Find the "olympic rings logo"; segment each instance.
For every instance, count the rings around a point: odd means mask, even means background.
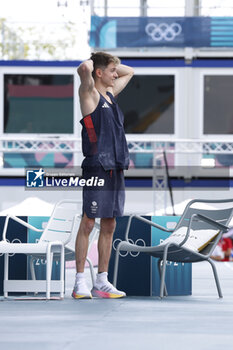
[[[141,246],[144,246],[145,248],[146,244],[145,241],[142,239],[137,239],[134,244],[134,241],[132,239],[128,239],[128,241],[129,243]],[[130,256],[135,258],[136,257],[141,253],[139,252],[124,252],[126,253],[119,252],[119,254],[121,257],[125,257],[129,254]],[[116,252],[117,248],[117,247],[122,240],[120,239],[115,239],[113,242],[113,248]]]
[[[16,238],[11,241],[13,242],[11,242],[7,239],[5,240],[9,243],[23,243],[19,240],[21,239]],[[15,253],[9,253],[8,256],[11,257],[15,255]],[[5,253],[0,253],[0,256],[3,256],[4,254]]]
[[[145,30],[148,35],[155,41],[159,41],[163,40],[168,41],[173,41],[177,35],[178,36],[182,31],[182,28],[180,24],[176,23],[171,23],[173,24],[169,25],[166,23],[161,23],[158,25],[154,23],[150,23],[146,25]]]

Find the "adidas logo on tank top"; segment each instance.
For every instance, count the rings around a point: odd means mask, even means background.
[[[109,104],[108,106],[107,102],[103,102],[105,103],[102,105],[102,108],[109,108]]]

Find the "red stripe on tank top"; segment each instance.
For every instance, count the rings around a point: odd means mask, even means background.
[[[97,141],[97,137],[94,127],[93,122],[91,116],[92,115],[89,115],[84,118],[84,122],[87,132],[89,140],[92,143],[96,143]]]

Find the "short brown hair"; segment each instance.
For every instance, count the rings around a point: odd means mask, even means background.
[[[97,68],[100,68],[105,69],[110,63],[114,63],[116,65],[120,64],[120,59],[117,57],[112,55],[105,52],[95,52],[97,53],[92,53],[90,58],[93,62],[94,64],[93,77],[95,77],[95,72]]]

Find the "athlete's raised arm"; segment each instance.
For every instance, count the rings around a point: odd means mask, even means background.
[[[95,88],[95,82],[93,78],[92,73],[94,68],[93,65],[93,61],[89,59],[81,63],[77,70],[78,73],[80,78],[81,82],[79,89],[79,92],[81,109],[83,116],[84,116],[90,113],[96,108],[98,101],[99,96],[98,95],[97,91]]]
[[[81,82],[80,89],[79,89],[81,93],[91,92],[93,90],[94,86],[94,80],[92,76],[93,69],[94,69],[93,65],[93,61],[90,59],[87,60],[81,63],[77,69],[77,71],[80,77]]]
[[[119,94],[125,87],[133,76],[134,75],[134,71],[132,67],[127,66],[127,65],[120,64],[116,66],[116,70],[118,77],[115,81],[114,83],[114,87],[112,89],[114,97],[115,96]]]

